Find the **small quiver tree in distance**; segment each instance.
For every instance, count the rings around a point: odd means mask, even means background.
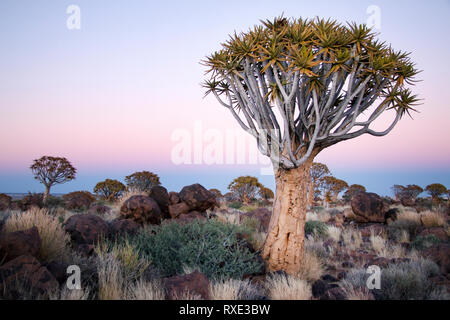
[[[121,195],[126,189],[126,187],[124,184],[117,180],[109,179],[105,179],[107,180],[97,183],[94,189],[94,193],[98,195],[105,200],[112,202],[118,199]]]
[[[35,179],[39,181],[45,186],[45,191],[43,197],[43,203],[46,203],[49,195],[51,187],[56,184],[61,184],[75,179],[76,169],[66,158],[62,157],[43,156],[43,157],[34,160],[32,165],[30,167]]]
[[[276,192],[269,230],[263,251],[263,256],[270,270],[284,270],[291,274],[298,273],[303,255],[304,229],[310,179],[310,169],[316,155],[321,151],[337,143],[367,134],[375,136],[384,136],[392,130],[405,113],[409,113],[418,100],[407,86],[412,84],[417,72],[407,53],[395,51],[389,46],[376,40],[376,36],[367,26],[351,23],[344,25],[335,21],[322,19],[308,20],[279,17],[271,21],[265,21],[246,32],[233,34],[222,46],[220,50],[207,57],[203,62],[210,76],[205,82],[206,94],[212,94],[222,106],[229,110],[240,126],[255,138],[260,152],[272,160],[276,183]],[[392,111],[392,122],[385,130],[379,131],[370,126],[386,111]]]
[[[257,196],[263,186],[256,177],[248,176],[242,176],[235,179],[229,184],[228,189],[243,203],[247,205]]]
[[[308,188],[309,205],[312,205],[315,195],[315,191],[319,186],[322,178],[330,174],[330,170],[328,169],[327,165],[320,163],[313,163],[310,170],[310,184]]]
[[[149,192],[152,187],[160,185],[160,180],[157,174],[147,171],[143,171],[139,172],[136,172],[130,175],[125,177],[125,182],[130,190],[135,190],[145,192]]]
[[[440,199],[440,196],[446,193],[447,193],[447,188],[443,185],[439,183],[435,183],[427,186],[426,185],[425,191],[429,193],[431,195],[432,199],[432,201],[438,203]]]

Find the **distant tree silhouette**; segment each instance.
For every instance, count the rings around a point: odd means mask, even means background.
[[[94,193],[98,194],[100,196],[104,199],[108,201],[113,201],[120,197],[122,193],[126,190],[126,186],[118,180],[106,179],[107,180],[97,183],[97,184],[94,188]]]
[[[161,184],[158,175],[148,171],[142,171],[140,172],[136,172],[130,175],[125,177],[125,181],[129,189],[132,189],[140,191],[146,192],[150,191],[152,187],[156,186]]]
[[[43,156],[42,158],[36,159],[30,167],[35,179],[41,182],[45,187],[45,191],[43,197],[43,201],[45,205],[49,196],[51,187],[56,184],[61,184],[75,179],[76,169],[66,158],[62,157]]]

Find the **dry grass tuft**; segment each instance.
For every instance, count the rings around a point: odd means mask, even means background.
[[[345,247],[350,250],[356,250],[360,248],[363,242],[361,234],[361,232],[356,230],[350,229],[346,229],[342,234],[343,239]]]
[[[290,275],[286,276],[281,274],[275,274],[268,277],[266,281],[266,289],[268,293],[269,298],[273,300],[310,300],[312,296],[311,287],[306,281],[296,277]]]
[[[305,248],[303,259],[302,258],[300,269],[298,276],[303,279],[310,281],[314,281],[320,278],[324,273],[324,265],[322,261],[318,255],[314,252]]]
[[[370,291],[367,287],[355,287],[349,282],[345,280],[342,280],[340,284],[341,289],[343,290],[348,300],[373,300],[374,298]]]
[[[327,230],[329,238],[336,242],[339,242],[341,236],[342,230],[339,228],[335,226],[327,226]]]
[[[212,300],[252,300],[259,295],[257,288],[252,285],[248,280],[243,280],[229,279],[227,280],[215,281],[210,284],[210,292]]]
[[[133,284],[129,285],[127,292],[127,300],[165,300],[165,295],[164,291],[163,286],[160,282],[155,280],[153,281],[146,281],[140,280]]]
[[[46,261],[66,259],[68,252],[68,246],[70,241],[70,237],[63,229],[57,218],[49,214],[47,209],[33,208],[22,213],[12,214],[6,221],[2,232],[13,232],[26,230],[36,226],[42,241],[40,252],[38,257],[40,261]]]
[[[436,212],[430,211],[425,211],[420,214],[420,219],[424,227],[428,228],[435,227],[444,227],[446,224],[444,217],[440,214]]]

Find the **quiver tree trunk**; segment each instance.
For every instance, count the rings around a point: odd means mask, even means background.
[[[313,158],[311,158],[298,168],[288,170],[279,168],[275,175],[276,183],[276,193],[274,201],[273,212],[269,227],[269,233],[266,239],[263,252],[263,256],[270,271],[284,270],[289,274],[295,274],[299,272],[303,256],[304,236],[304,230],[308,200],[308,192],[310,181],[310,170]]]
[[[313,181],[311,177],[310,178],[308,189],[308,205],[312,207],[314,202],[314,194],[315,186]]]
[[[46,184],[45,189],[43,196],[43,203],[46,204],[49,196],[50,194],[50,187],[51,186],[47,185]]]

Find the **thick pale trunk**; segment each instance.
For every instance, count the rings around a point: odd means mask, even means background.
[[[47,201],[50,194],[50,186],[45,186],[45,190],[43,196],[43,202],[45,205]]]
[[[310,181],[308,189],[308,205],[312,207],[313,206],[314,198],[314,193],[315,187],[313,182],[311,178]]]
[[[274,271],[283,270],[289,274],[295,274],[299,272],[301,263],[303,257],[304,229],[308,199],[308,186],[310,182],[310,169],[312,164],[313,158],[311,158],[300,167],[295,169],[288,170],[280,169],[276,172],[276,193],[274,201],[273,212],[269,226],[269,232],[264,247],[263,256],[270,271]]]

